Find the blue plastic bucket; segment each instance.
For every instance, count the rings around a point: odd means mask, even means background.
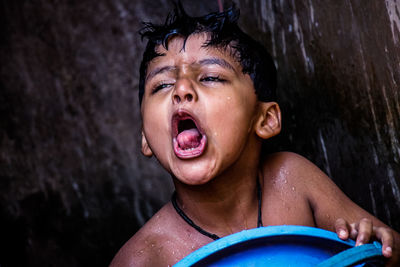
[[[322,267],[333,266],[362,266],[366,263],[370,266],[384,266],[384,259],[382,255],[380,243],[376,242],[355,247],[355,243],[352,239],[344,241],[338,238],[336,233],[316,228],[300,226],[269,226],[244,231],[227,236],[208,244],[188,255],[175,265],[175,267],[200,266],[314,266],[318,266]]]

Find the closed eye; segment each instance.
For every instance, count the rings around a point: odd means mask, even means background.
[[[226,80],[221,78],[218,76],[207,76],[205,77],[200,79],[201,82],[225,82]]]
[[[153,91],[152,89],[152,94],[153,94],[165,88],[168,88],[169,86],[173,86],[173,83],[162,83],[154,87]]]

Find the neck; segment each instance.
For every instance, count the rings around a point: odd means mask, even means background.
[[[208,183],[203,185],[197,185],[193,186],[181,183],[176,179],[174,179],[177,195],[177,203],[184,213],[197,225],[209,232],[222,236],[228,235],[243,230],[257,227],[258,213],[257,179],[259,179],[258,168],[258,161],[252,161],[256,163],[245,166],[239,166],[236,168],[231,168]]]

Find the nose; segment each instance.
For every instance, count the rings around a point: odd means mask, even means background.
[[[196,100],[197,99],[197,95],[195,90],[193,87],[193,85],[189,79],[181,79],[177,81],[175,85],[175,89],[172,96],[172,100],[174,104],[177,104],[183,102],[191,102]]]

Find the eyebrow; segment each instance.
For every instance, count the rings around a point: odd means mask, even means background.
[[[196,63],[194,63],[202,66],[207,65],[218,65],[224,68],[231,69],[229,70],[235,71],[234,67],[225,60],[221,58],[205,58],[207,59],[203,59]],[[164,67],[160,67],[156,68],[150,72],[149,73],[146,78],[146,81],[150,79],[159,74],[161,74],[165,72],[169,72],[177,69],[177,67],[175,66],[162,66]]]
[[[164,73],[162,72],[167,72],[175,70],[177,68],[174,66],[164,66],[162,67],[156,68],[150,72],[149,73],[146,78],[145,80],[147,81],[148,80],[159,74]]]
[[[229,70],[235,71],[235,70],[231,64],[230,64],[225,60],[221,58],[208,58],[199,61],[198,64],[203,65],[218,65],[224,68],[231,69]]]

